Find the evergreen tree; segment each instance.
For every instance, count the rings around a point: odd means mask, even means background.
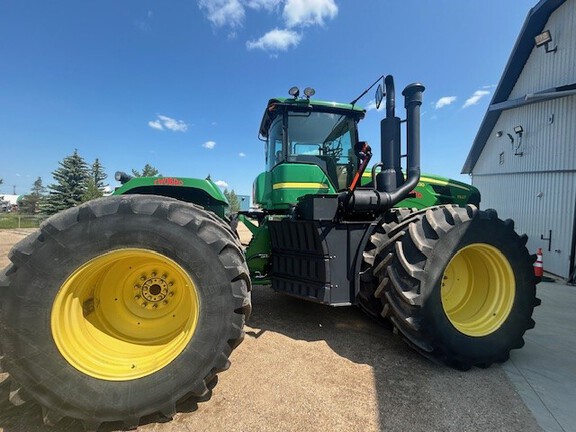
[[[224,188],[223,193],[226,198],[228,202],[229,204],[230,202],[230,194],[227,188]],[[230,208],[228,208],[228,213],[230,210]]]
[[[104,184],[104,180],[108,177],[106,173],[105,175],[104,168],[97,157],[91,167],[86,183],[86,191],[83,197],[83,202],[98,198],[103,196],[107,184]]]
[[[132,169],[132,174],[136,177],[152,177],[161,176],[158,171],[159,170],[147,163],[141,172],[135,169]]]
[[[97,157],[92,165],[91,176],[97,188],[103,193],[108,185],[109,184],[104,184],[105,179],[109,176],[104,172],[105,169],[100,162]]]
[[[73,154],[64,158],[63,161],[59,162],[60,167],[52,172],[53,178],[57,182],[48,186],[49,194],[46,198],[41,207],[41,212],[49,214],[53,214],[65,209],[73,207],[81,203],[86,192],[86,188],[87,182],[90,176],[90,171],[88,165],[75,149]]]
[[[22,199],[19,205],[20,211],[24,213],[30,214],[34,214],[39,212],[41,203],[43,198],[44,198],[46,189],[43,185],[41,177],[38,177],[33,184],[30,194],[25,195]]]
[[[229,203],[230,205],[230,211],[235,213],[236,212],[240,211],[240,202],[234,190],[232,189],[230,193]]]
[[[234,213],[240,211],[240,202],[234,190],[228,191],[226,187],[223,192],[223,193],[227,199],[229,204],[229,208],[228,211]]]

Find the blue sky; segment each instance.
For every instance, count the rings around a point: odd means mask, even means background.
[[[426,86],[422,116],[422,169],[426,172],[469,181],[459,173],[528,12],[537,0],[188,0],[110,0],[88,1],[66,0],[3,0],[0,5],[0,152],[2,157],[0,193],[27,194],[38,175],[46,185],[53,182],[51,173],[62,159],[76,150],[90,163],[98,157],[109,175],[107,182],[113,187],[117,185],[112,176],[116,170],[140,169],[149,162],[165,176],[210,177],[240,194],[250,194],[253,178],[264,169],[264,149],[256,134],[268,98],[286,95],[290,86],[315,87],[317,99],[350,102],[382,74],[394,74],[398,94],[409,83],[419,81]],[[378,148],[380,113],[371,108],[360,125],[360,138]],[[373,91],[359,102],[370,109]]]

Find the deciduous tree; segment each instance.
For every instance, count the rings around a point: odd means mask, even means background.
[[[30,193],[23,196],[19,204],[19,208],[22,213],[32,214],[36,214],[40,211],[40,207],[42,200],[45,196],[46,189],[43,185],[41,177],[38,177],[34,182]]]

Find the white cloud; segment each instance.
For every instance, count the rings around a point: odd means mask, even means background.
[[[214,182],[214,183],[221,188],[226,188],[228,187],[228,183],[222,180],[218,180]]]
[[[466,100],[462,108],[467,108],[471,106],[475,105],[485,96],[489,95],[491,91],[483,90],[476,90],[473,95]]]
[[[267,51],[285,51],[292,46],[296,47],[300,43],[302,36],[295,31],[275,29],[270,31],[256,41],[248,41],[246,44],[248,50],[257,49],[261,49]]]
[[[262,9],[266,10],[271,11],[275,9],[281,4],[283,0],[249,0],[246,2],[246,6],[252,9],[258,10]]]
[[[292,47],[298,46],[302,39],[302,33],[291,30],[296,27],[301,28],[316,25],[323,26],[326,21],[336,18],[338,11],[338,7],[335,0],[197,0],[198,7],[215,28],[227,27],[229,32],[228,39],[235,39],[240,36],[242,27],[248,12],[266,12],[281,16],[288,29],[273,29],[257,39],[248,40],[246,44],[247,50],[259,49],[272,52],[271,57],[277,56],[277,51],[285,51]]]
[[[177,120],[166,116],[160,115],[158,115],[158,118],[162,123],[165,128],[176,132],[183,132],[187,131],[188,127],[188,126],[185,122],[181,120]]]
[[[203,144],[202,143],[202,148],[203,147],[210,150],[214,148],[216,146],[216,142],[212,141],[208,141]]]
[[[438,109],[442,108],[451,104],[456,101],[457,97],[455,96],[444,96],[446,97],[441,97],[435,104],[435,108]]]
[[[338,8],[334,0],[287,0],[283,12],[283,16],[288,27],[301,26],[306,26],[315,24],[319,25],[323,25],[325,19],[334,19],[338,13]]]
[[[176,132],[185,132],[188,130],[188,126],[183,120],[178,120],[162,115],[157,114],[157,119],[148,122],[149,127],[158,130],[163,130],[167,129]]]
[[[155,120],[153,121],[149,121],[148,124],[151,128],[159,130],[163,130],[163,127],[160,121],[159,120]]]
[[[292,47],[298,46],[302,39],[303,35],[290,29],[297,27],[306,27],[314,25],[324,26],[325,21],[333,19],[338,15],[338,9],[335,0],[197,0],[198,7],[215,28],[227,27],[229,32],[228,39],[235,39],[241,35],[240,31],[246,18],[247,12],[269,12],[282,17],[288,29],[274,29],[268,32],[258,39],[248,40],[246,46],[248,50],[259,49],[272,52],[271,57],[278,55],[273,51],[285,51]]]
[[[205,12],[208,20],[215,26],[218,27],[229,26],[234,28],[241,26],[245,16],[245,11],[244,7],[239,0],[198,0],[199,8]]]
[[[238,156],[243,158],[246,157],[246,154],[242,152],[241,151],[238,155]]]

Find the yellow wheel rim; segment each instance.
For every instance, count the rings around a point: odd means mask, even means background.
[[[441,289],[441,297],[443,308],[452,325],[462,333],[474,337],[479,337],[488,335],[499,329],[508,317],[512,308],[515,294],[515,280],[513,271],[506,257],[496,248],[488,244],[476,243],[462,248],[450,261],[444,272]]]
[[[55,299],[51,314],[51,329],[56,344],[60,352],[69,363],[78,370],[94,378],[112,381],[122,381],[140,378],[151,374],[163,368],[175,359],[185,348],[195,332],[199,313],[199,299],[194,282],[179,264],[161,254],[147,250],[134,248],[113,251],[94,258],[75,270],[62,285]]]

